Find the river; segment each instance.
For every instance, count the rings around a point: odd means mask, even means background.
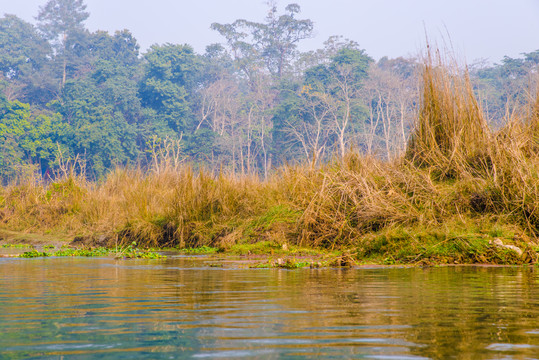
[[[118,260],[107,258],[68,258],[0,259],[0,359],[320,359],[427,359],[463,358],[472,359],[539,359],[539,267],[469,267],[312,269],[251,269],[224,262],[224,267],[216,267],[204,257],[170,257],[162,260]]]

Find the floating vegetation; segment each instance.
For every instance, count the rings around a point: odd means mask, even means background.
[[[2,244],[0,247],[5,248],[14,248],[19,249],[32,248],[35,246],[28,244]]]
[[[32,250],[32,251],[25,252],[19,255],[19,257],[24,258],[30,258],[43,257],[47,257],[52,256],[51,253],[45,252],[40,252],[36,250]]]
[[[89,249],[83,248],[79,249],[67,248],[61,249],[55,252],[51,253],[51,256],[64,257],[70,256],[91,257],[102,257],[107,256],[112,254],[111,250],[104,248],[101,247],[97,248],[87,248]]]
[[[148,259],[157,259],[166,258],[166,256],[162,255],[155,251],[144,249],[140,249],[130,246],[121,249],[119,251],[102,247],[92,248],[81,248],[79,249],[63,247],[57,251],[51,252],[44,251],[42,252],[35,250],[25,252],[19,255],[19,257],[24,258],[47,257],[67,257],[71,256],[84,257],[102,257],[113,256],[116,258],[122,258],[129,259],[133,258]]]

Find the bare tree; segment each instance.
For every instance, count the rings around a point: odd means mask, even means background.
[[[287,128],[296,140],[300,143],[306,159],[314,166],[322,159],[327,147],[329,136],[330,127],[328,123],[329,115],[329,109],[321,100],[319,96],[311,94],[309,88],[304,88],[302,92],[304,120],[298,123],[287,122]]]
[[[366,137],[368,152],[372,153],[376,149],[383,150],[385,158],[390,159],[401,154],[405,148],[410,128],[417,115],[416,102],[419,95],[416,74],[400,74],[391,67],[384,67],[374,63],[369,70],[369,75],[363,90],[364,101],[369,106],[369,130]]]

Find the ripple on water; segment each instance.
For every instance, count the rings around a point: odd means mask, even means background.
[[[539,314],[539,277],[534,269],[508,268],[362,269],[328,269],[289,271],[265,271],[200,267],[200,260],[190,261],[184,258],[161,260],[118,261],[111,259],[66,259],[59,258],[34,261],[0,260],[0,358],[56,358],[64,356],[92,357],[105,354],[111,359],[131,357],[146,359],[178,357],[213,358],[278,358],[283,359],[322,358],[420,359],[461,357],[482,359],[497,357],[532,358],[539,352],[539,330],[536,325]]]

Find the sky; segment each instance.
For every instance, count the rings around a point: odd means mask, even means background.
[[[431,44],[450,49],[458,58],[470,63],[481,59],[493,63],[500,62],[503,56],[518,57],[524,52],[531,52],[539,49],[539,0],[287,0],[277,0],[281,14],[288,3],[298,3],[302,11],[297,18],[313,20],[315,27],[314,37],[304,40],[300,46],[301,50],[312,50],[323,47],[323,43],[329,36],[340,35],[356,42],[371,56],[378,59],[384,56],[395,57],[417,55],[425,46],[426,35]],[[84,0],[91,17],[85,22],[89,31],[104,30],[112,33],[116,30],[129,29],[138,41],[143,52],[153,44],[175,43],[192,45],[198,53],[203,53],[207,45],[223,40],[218,33],[209,28],[213,22],[230,23],[239,18],[260,22],[264,20],[268,8],[266,0]],[[40,6],[44,6],[47,0],[0,0],[0,14],[14,14],[27,21],[34,23]]]

